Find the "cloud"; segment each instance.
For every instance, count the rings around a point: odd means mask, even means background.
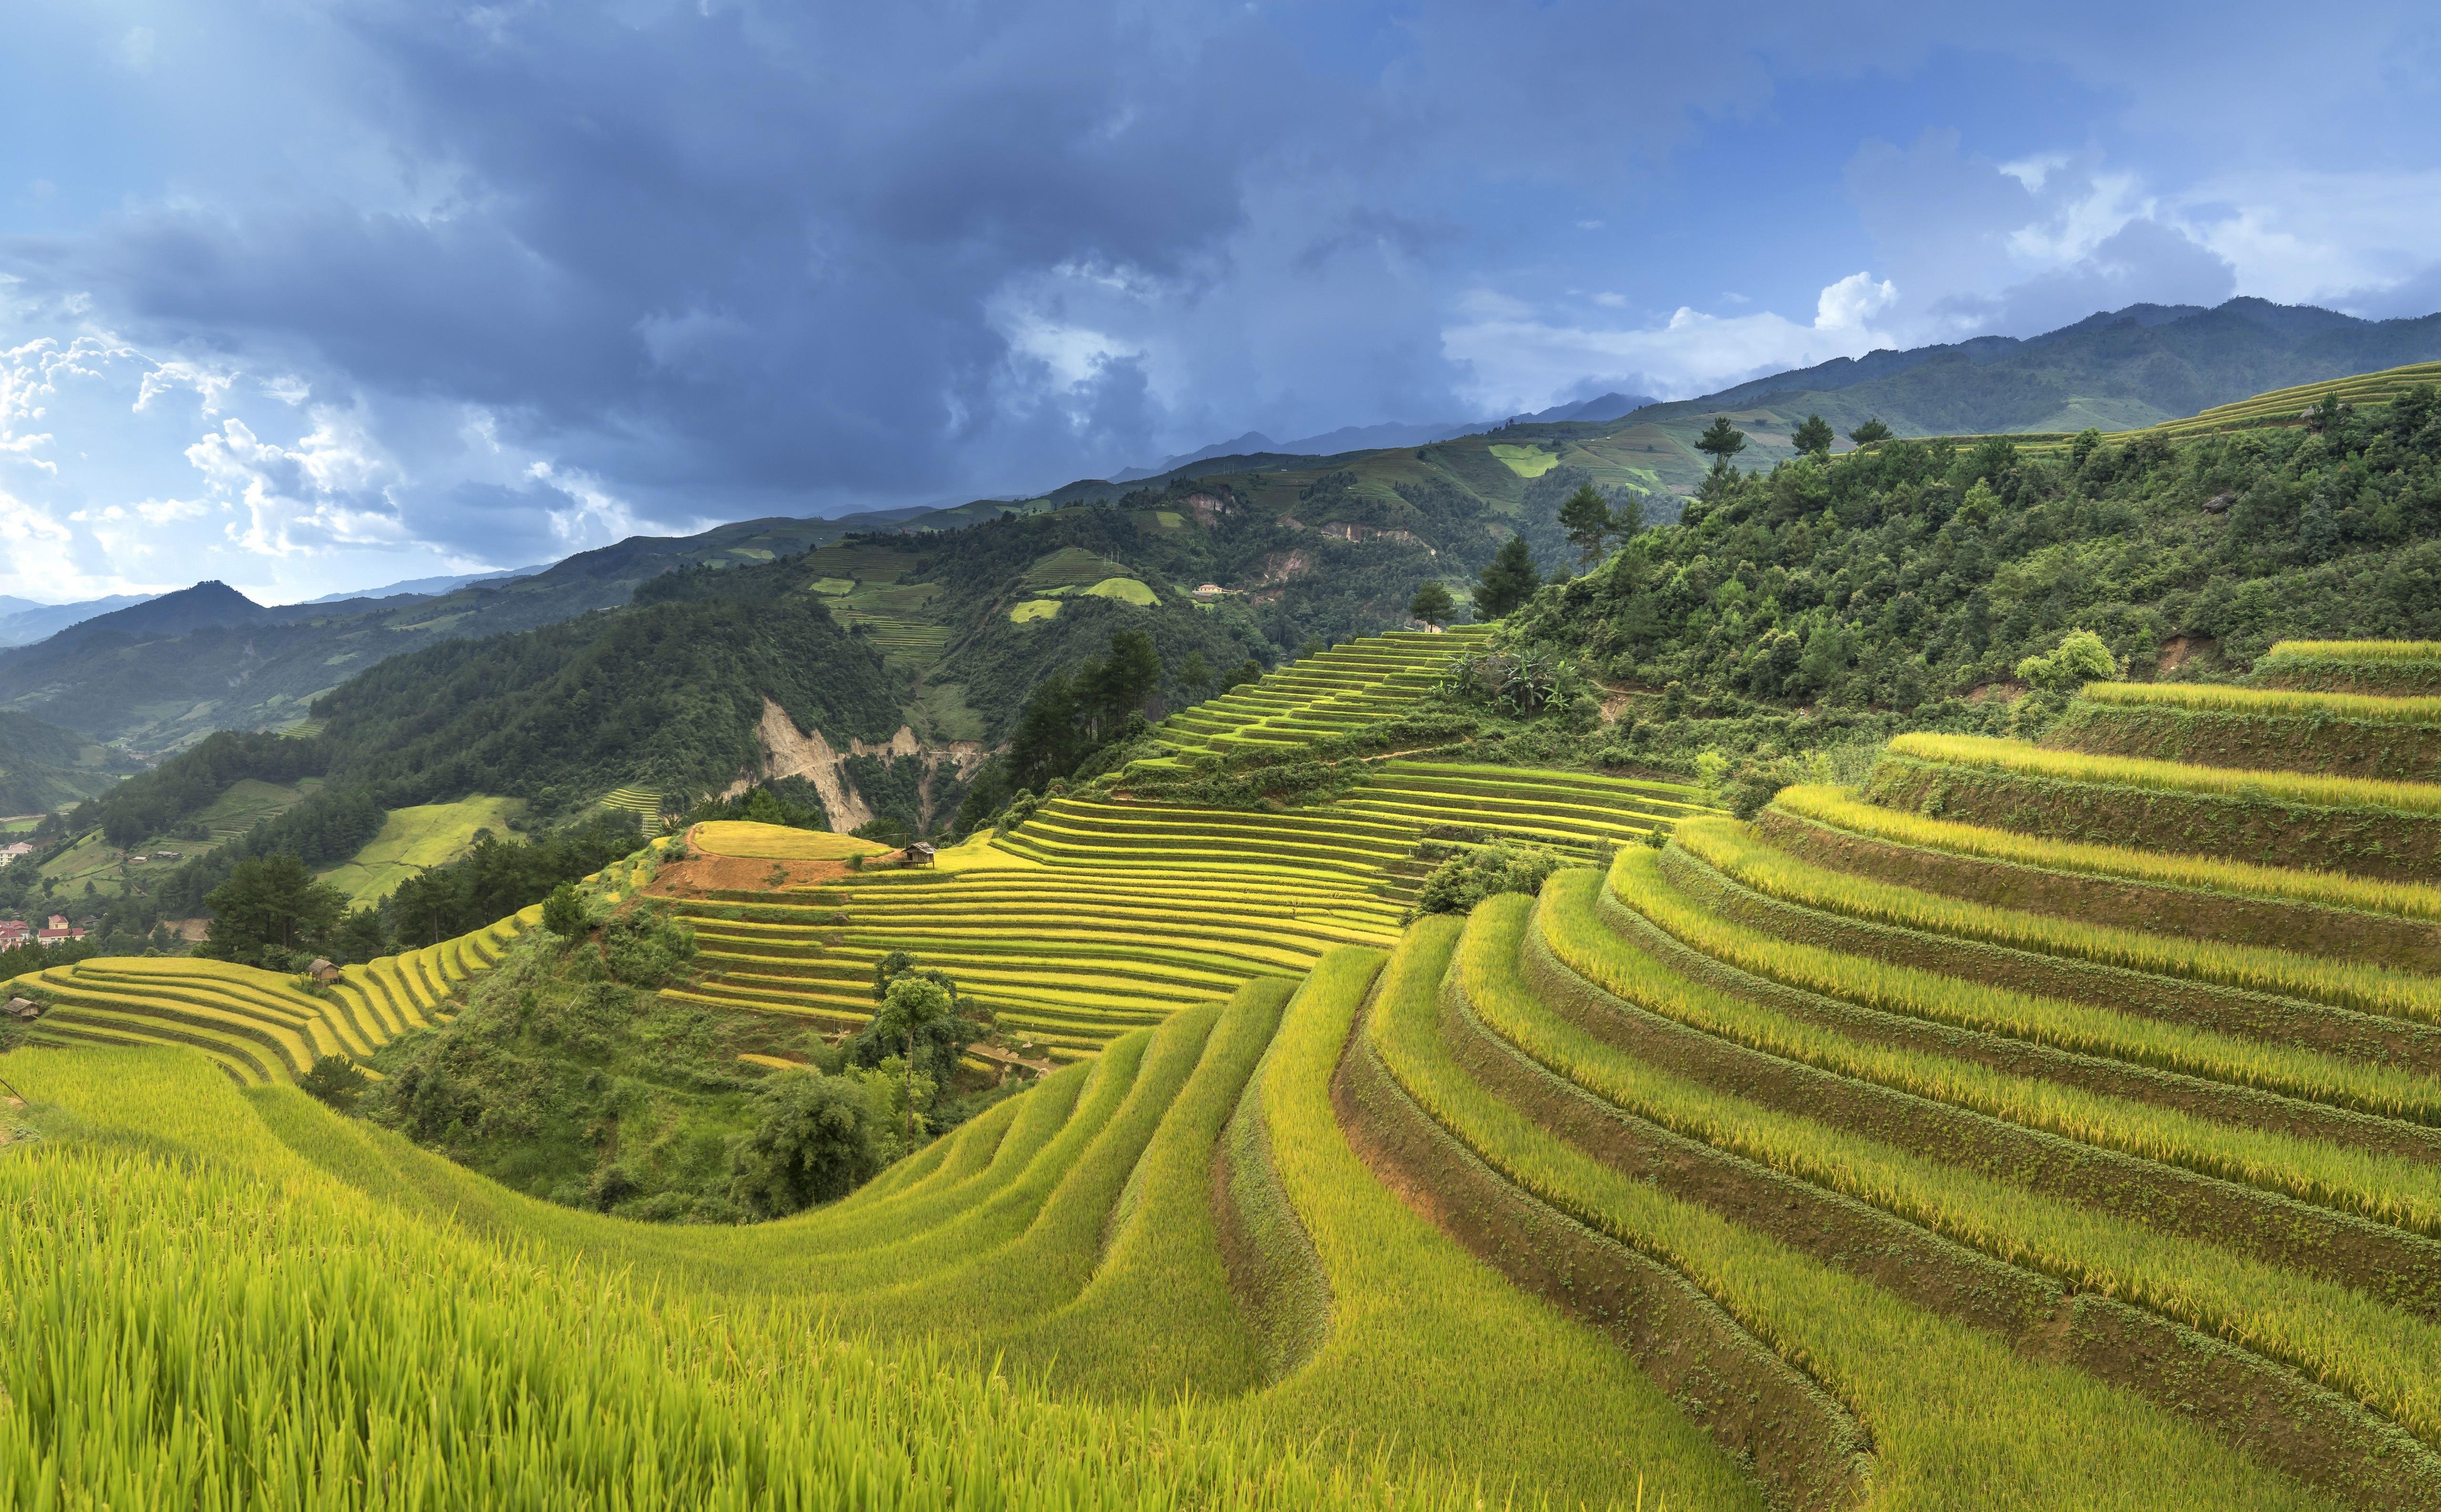
[[[1547,322],[1519,301],[1486,293],[1475,298],[1475,320],[1455,327],[1447,335],[1449,354],[1471,367],[1474,397],[1487,409],[1537,409],[1562,398],[1612,387],[1666,398],[1696,397],[1751,376],[1867,351],[1888,341],[1872,321],[1898,298],[1895,286],[1860,270],[1821,289],[1812,324],[1799,324],[1770,311],[1725,317],[1682,306],[1661,324],[1637,328],[1600,328]],[[1603,376],[1555,387],[1552,374],[1595,373]]]

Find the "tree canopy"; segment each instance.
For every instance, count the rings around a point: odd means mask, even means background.
[[[1479,619],[1502,619],[1525,603],[1542,582],[1523,536],[1511,536],[1480,573],[1474,603]]]
[[[1709,427],[1701,435],[1695,443],[1697,449],[1705,452],[1713,458],[1716,465],[1725,465],[1746,445],[1746,437],[1732,424],[1727,415],[1716,416]]]

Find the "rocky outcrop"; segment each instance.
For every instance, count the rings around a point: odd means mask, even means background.
[[[874,744],[852,738],[844,753],[833,747],[819,729],[800,730],[786,710],[767,695],[756,735],[766,754],[758,771],[742,772],[719,796],[732,799],[759,783],[802,776],[817,790],[833,831],[846,834],[877,817],[855,784],[844,764],[852,757],[877,757],[887,765],[905,758],[922,763],[927,809],[934,776],[947,765],[960,782],[970,780],[992,752],[976,741],[958,741],[931,747],[919,741],[905,724],[888,740]]]

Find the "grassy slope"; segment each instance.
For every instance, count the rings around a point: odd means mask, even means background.
[[[390,810],[381,831],[348,861],[318,873],[319,879],[338,886],[348,892],[351,908],[372,905],[412,875],[461,857],[472,844],[477,831],[487,829],[499,833],[523,806],[521,800],[476,795],[453,802],[411,806]]]

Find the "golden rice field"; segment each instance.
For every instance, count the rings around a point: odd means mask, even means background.
[[[2245,803],[2262,827],[2436,812],[2441,787],[2226,769],[1922,735],[1902,737],[1863,789],[1791,788],[1747,825],[1665,783],[1397,760],[1328,806],[1260,814],[1069,793],[929,871],[866,870],[816,888],[723,893],[686,904],[713,969],[687,992],[741,1011],[854,1017],[880,950],[911,948],[1071,1062],[833,1206],[761,1226],[659,1229],[530,1201],[262,1077],[219,1076],[181,1040],[25,1051],[0,1068],[27,1099],[0,1151],[0,1196],[27,1237],[7,1281],[16,1347],[0,1358],[0,1485],[17,1502],[1022,1506],[2441,1508],[2441,889],[2188,847],[2169,826],[2096,840],[1962,819],[1939,798],[2011,773],[2021,806],[2091,789]],[[1315,736],[1380,717],[1416,669],[1379,647],[1177,733],[1182,753]],[[1427,833],[1540,837],[1582,859],[1530,896],[1402,924]],[[257,999],[259,1057],[364,1031],[319,998],[154,963],[138,990],[214,1026]],[[244,1417],[250,1453],[189,1429]]]

